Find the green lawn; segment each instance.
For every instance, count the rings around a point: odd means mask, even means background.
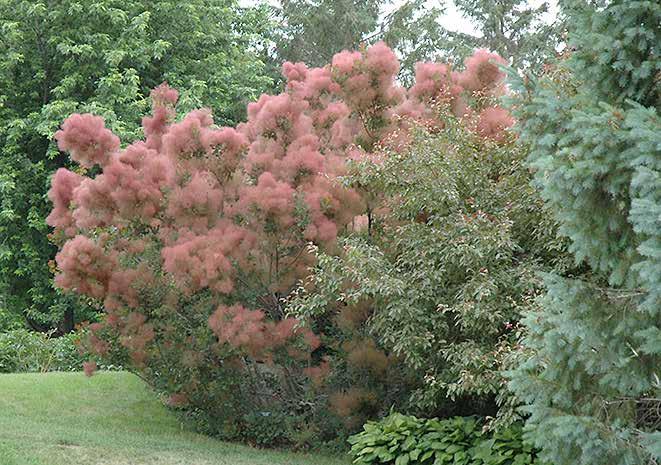
[[[0,465],[260,465],[347,465],[349,460],[321,456],[259,450],[240,445],[226,443],[184,430],[173,415],[163,406],[137,377],[127,373],[100,372],[88,379],[81,373],[20,374],[0,375]]]

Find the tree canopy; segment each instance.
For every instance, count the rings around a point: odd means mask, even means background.
[[[110,127],[123,137],[137,138],[141,133],[140,118],[149,106],[148,91],[165,79],[182,90],[181,105],[187,108],[206,106],[213,108],[220,121],[230,124],[243,119],[246,104],[272,85],[253,49],[254,32],[260,29],[261,16],[242,9],[232,0],[178,2],[174,1],[101,0],[92,2],[70,0],[57,2],[2,0],[0,4],[1,45],[4,51],[0,59],[0,272],[0,306],[18,314],[33,327],[44,329],[56,324],[67,309],[66,330],[72,329],[74,301],[55,292],[48,263],[54,256],[55,248],[47,238],[48,228],[44,220],[50,207],[45,195],[53,171],[69,163],[53,142],[53,134],[64,118],[75,111],[91,112],[103,116]]]

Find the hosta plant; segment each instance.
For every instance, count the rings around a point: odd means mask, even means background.
[[[507,428],[496,432],[485,432],[482,421],[475,417],[456,417],[442,420],[436,419],[422,419],[394,412],[379,421],[369,422],[364,426],[364,430],[348,439],[352,446],[351,454],[354,458],[353,463],[360,465],[373,464],[404,465],[410,464],[421,465],[547,465],[538,460],[532,445],[522,439],[522,429],[520,424],[514,424]]]

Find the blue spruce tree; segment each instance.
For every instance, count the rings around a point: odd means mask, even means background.
[[[512,107],[519,121],[520,139],[532,146],[530,162],[543,197],[556,214],[561,233],[569,238],[576,260],[585,264],[585,274],[570,276],[546,276],[547,292],[542,299],[542,311],[528,316],[526,345],[532,355],[512,374],[511,385],[529,415],[527,422],[530,438],[543,450],[544,458],[556,465],[641,465],[661,463],[661,205],[661,123],[659,117],[661,98],[661,3],[656,0],[560,0],[560,5],[569,27],[569,44],[562,58],[539,79],[511,77],[517,92]]]

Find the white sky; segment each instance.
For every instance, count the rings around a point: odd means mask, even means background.
[[[427,4],[431,7],[437,7],[445,5],[445,13],[439,18],[439,22],[443,25],[445,29],[455,32],[462,32],[477,36],[477,32],[472,23],[461,15],[458,11],[453,0],[427,0]],[[549,6],[549,12],[545,16],[544,20],[550,22],[557,16],[557,0],[546,0]],[[528,0],[527,4],[534,7],[540,6],[545,0]],[[397,7],[404,3],[405,0],[395,0],[392,9]]]

